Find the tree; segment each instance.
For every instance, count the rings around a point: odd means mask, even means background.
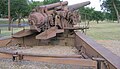
[[[54,3],[59,2],[61,1],[59,0],[44,0],[43,3],[45,5]]]
[[[92,16],[93,18],[93,12],[95,11],[94,8],[84,7],[83,7],[79,9],[79,11],[81,15],[81,19],[84,20],[88,20],[88,24],[89,22],[89,21],[93,20]]]
[[[30,8],[31,10],[35,8],[37,6],[39,6],[43,5],[43,2],[37,1],[31,1],[30,3],[29,1]]]
[[[102,9],[106,10],[106,11],[111,13],[112,14],[114,19],[112,20],[118,20],[118,23],[120,23],[119,15],[120,13],[119,14],[120,10],[120,7],[119,9],[120,5],[120,0],[103,0],[102,6],[101,4]]]
[[[94,8],[84,7],[83,7],[79,9],[81,16],[82,21],[83,20],[87,20],[89,24],[89,21],[95,20],[98,24],[100,22],[98,21],[103,21],[105,18],[104,13],[100,11],[95,11]]]
[[[17,12],[18,15],[22,15],[23,17],[28,15],[29,9],[30,11],[29,7],[28,0],[11,0],[11,16],[14,17]]]
[[[93,14],[93,20],[94,20],[98,23],[100,22],[98,21],[103,21],[105,17],[104,18],[104,13],[100,11],[94,11]]]
[[[28,15],[28,13],[30,9],[29,10],[29,5],[28,0],[11,0],[11,4],[10,2],[11,6],[11,17],[13,18],[17,16],[16,14],[22,15],[23,17],[27,15]],[[7,15],[8,11],[7,12],[8,8],[7,10],[8,6],[8,0],[0,0],[0,6],[1,10],[0,8],[1,14],[6,15]]]
[[[3,17],[7,15],[7,0],[0,0],[0,16]]]
[[[111,13],[107,12],[104,12],[104,16],[106,20],[114,20],[114,19]]]

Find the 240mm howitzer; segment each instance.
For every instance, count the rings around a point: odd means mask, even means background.
[[[73,30],[74,29],[78,29],[73,26],[76,25],[79,21],[80,23],[80,16],[78,12],[76,10],[80,9],[79,8],[90,4],[90,1],[85,2],[72,5],[68,6],[67,7],[68,3],[67,1],[63,1],[65,2],[60,2],[47,5],[35,7],[37,8],[33,9],[34,10],[30,13],[29,18],[30,30],[39,32],[39,33],[36,37],[36,39],[48,39],[53,37],[56,36],[57,33],[63,33],[65,29]]]
[[[30,13],[29,18],[30,29],[24,29],[14,34],[12,38],[5,39],[0,40],[0,47],[1,45],[0,54],[0,58],[13,58],[13,61],[15,57],[15,61],[22,61],[26,60],[29,61],[44,62],[48,64],[48,63],[58,64],[69,64],[69,65],[72,69],[71,65],[74,65],[73,68],[74,69],[79,67],[83,69],[120,69],[120,57],[108,50],[102,46],[98,44],[94,41],[80,32],[80,31],[76,31],[77,29],[79,30],[81,28],[81,30],[84,28],[74,26],[75,25],[80,21],[80,16],[78,12],[77,11],[79,8],[87,5],[91,3],[89,1],[68,6],[67,7],[68,3],[67,1],[64,2],[60,2],[56,3],[37,7]],[[27,46],[31,46],[31,47],[26,49]],[[60,53],[56,54],[57,50]],[[25,49],[21,50],[21,49],[25,47]],[[66,55],[63,53],[66,52]],[[69,48],[70,46],[70,50],[68,50]],[[49,67],[51,68],[55,67],[53,66],[54,67]],[[35,50],[34,48],[35,45]]]

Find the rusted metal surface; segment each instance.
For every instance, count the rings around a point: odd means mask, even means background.
[[[55,46],[53,45],[71,46],[76,47],[78,51],[79,55],[68,55],[70,56],[64,55],[54,55],[36,54],[32,54],[23,52],[12,51],[1,49],[0,50],[0,58],[11,58],[15,57],[13,55],[17,55],[16,57],[20,59],[17,60],[23,60],[36,61],[53,63],[64,64],[70,64],[84,66],[91,66],[95,68],[96,69],[120,69],[120,57],[117,56],[108,50],[98,44],[94,41],[82,34],[78,31],[73,31],[81,29],[82,30],[87,29],[87,27],[83,28],[79,27],[74,27],[74,25],[80,21],[80,16],[76,10],[79,9],[79,8],[87,5],[91,3],[89,1],[81,3],[75,4],[76,5],[67,6],[68,2],[66,1],[64,2],[60,2],[48,5],[37,7],[30,13],[29,18],[30,29],[23,30],[14,34],[12,39],[0,40],[0,46],[8,46],[6,45],[13,46],[19,45],[24,46],[44,46],[48,45]]]
[[[86,2],[79,3],[77,4],[71,5],[68,7],[70,11],[73,11],[79,9],[79,8],[90,4],[90,1],[86,1]]]
[[[0,47],[3,46],[5,46],[11,42],[11,38],[7,38],[9,39],[1,39],[0,42]]]
[[[48,54],[50,55],[44,54],[38,54],[40,55],[36,54],[24,53],[18,52],[18,54],[21,54],[25,56],[29,56],[40,57],[45,57],[58,58],[82,58],[82,56],[80,55],[64,55],[60,54],[56,55],[52,55]]]
[[[84,65],[82,66],[87,65],[91,66],[90,64],[86,64],[90,61],[86,62],[85,62],[86,61],[88,60],[92,60],[91,64],[92,62],[93,64],[93,60],[94,61],[97,62],[97,66],[95,67],[99,67],[103,69],[119,69],[120,63],[119,61],[120,57],[117,56],[112,53],[108,50],[103,47],[102,47],[98,44],[84,35],[79,32],[75,32],[76,36],[75,34],[75,45],[79,52],[81,54],[77,56],[76,55],[74,56],[70,55],[72,56],[58,55],[36,55],[32,54],[18,53],[19,56],[20,54],[24,56],[24,60],[37,61],[45,62],[49,62],[53,63],[52,62],[56,63],[71,64],[73,61],[73,64]],[[0,52],[3,54],[0,54],[1,56],[1,58],[8,58],[12,57],[12,56],[15,52],[6,51],[2,50],[0,50]],[[84,60],[85,59],[87,60],[83,61],[84,63],[80,63],[81,60]],[[65,62],[60,62],[58,61],[63,61],[63,60],[64,59],[65,59],[64,61],[67,61],[64,63]],[[72,58],[74,58],[74,60],[70,59]],[[42,59],[47,58],[44,60]],[[51,60],[49,59],[50,57],[51,59]],[[33,40],[32,42],[34,42]],[[57,59],[58,57],[59,59]],[[63,58],[61,59],[59,58]],[[68,57],[69,59],[67,59]],[[10,55],[7,55],[8,54]]]
[[[45,30],[45,31],[41,33],[36,36],[36,39],[48,39],[56,36],[56,28],[54,27],[49,28],[51,29]]]
[[[97,69],[97,62],[93,60],[89,59],[82,59],[81,55],[68,55],[70,56],[64,55],[39,55],[29,54],[18,52],[17,53],[15,58],[17,59],[15,61],[27,60],[31,61],[44,62],[52,63],[59,64],[65,64],[78,65],[82,66],[91,67],[95,69]],[[10,51],[12,52],[8,51],[0,50],[0,58],[7,58],[11,59],[9,58],[13,59],[13,57],[16,52],[14,51]]]
[[[4,58],[9,59],[7,58],[12,58],[12,55],[10,54],[0,53],[0,58]]]
[[[50,32],[46,33],[50,35],[49,36],[44,34],[47,30],[51,29],[51,27],[55,27],[59,30],[60,29],[67,29],[69,26],[69,29],[86,29],[84,28],[74,28],[73,26],[77,24],[79,21],[80,23],[81,18],[80,20],[80,16],[79,13],[75,10],[79,9],[79,8],[90,4],[90,1],[85,2],[76,4],[75,5],[67,6],[68,2],[66,1],[62,2],[60,2],[47,5],[37,7],[34,9],[33,10],[30,14],[28,19],[30,26],[30,30],[35,30],[39,32],[40,34],[36,36],[36,39],[48,39],[54,37],[55,37],[55,32],[52,34],[48,33]],[[42,36],[44,35],[44,37],[40,37]],[[47,38],[44,38],[45,37]]]
[[[94,67],[96,69],[97,69],[96,66],[97,65],[96,61],[91,60],[87,59],[83,59],[69,58],[51,58],[45,57],[47,58],[43,57],[34,57],[30,56],[32,57],[28,56],[26,56],[25,55],[24,60],[36,61],[45,62],[53,63],[64,64],[70,64],[83,66],[87,66]]]
[[[20,59],[21,57],[20,58],[19,53],[17,57],[16,56],[17,60],[15,61],[19,61],[19,59],[22,60],[34,61],[41,62],[56,63],[57,64],[66,64],[77,65],[89,67],[94,67],[92,68],[97,69],[97,62],[89,59],[84,59],[76,58],[72,57],[70,58],[66,57],[68,58],[64,57],[59,56],[61,57],[56,56],[58,57],[52,57],[42,56],[40,57],[41,56],[28,55],[30,56],[26,55],[22,56],[22,59]],[[12,58],[13,56],[13,54],[10,54],[0,53],[0,58]]]
[[[18,32],[12,35],[14,37],[18,38],[23,37],[34,34],[36,31],[32,31],[28,29],[24,29],[24,30]]]
[[[56,33],[63,33],[64,31],[64,29],[58,29],[57,28]]]
[[[55,27],[51,27],[50,29],[46,30],[45,31],[41,33],[36,36],[36,39],[49,39],[56,36],[57,33],[63,33],[65,31],[62,29],[58,29]]]
[[[112,69],[120,69],[120,57],[118,57],[118,56],[114,54],[110,51],[98,44],[94,41],[88,37],[84,35],[79,32],[76,32],[76,45],[77,49],[82,50],[81,46],[82,47],[84,47],[83,50],[85,51],[82,51],[86,54],[88,55],[86,56],[90,56],[88,57],[92,59],[94,57],[102,58],[106,60],[103,62],[106,62],[106,66],[107,64],[109,68]],[[103,64],[103,69],[105,67]]]
[[[67,46],[74,46],[74,42],[73,44],[74,40],[73,38],[75,37],[73,35],[71,38],[65,37],[67,38],[63,38],[66,36],[60,33],[64,31],[65,30],[59,30],[61,29],[57,30],[57,33],[62,35],[60,37],[58,36],[57,35],[55,39],[54,37],[55,41],[51,39],[44,40],[40,40],[35,38],[38,34],[35,34],[24,37],[18,38],[12,38],[12,42],[8,45],[13,45],[20,44],[24,46],[43,46],[50,45],[54,45],[58,44],[56,45]]]
[[[67,5],[69,3],[66,1],[62,2],[60,2],[52,4],[41,6],[38,8],[44,8],[42,7],[49,9],[55,9],[53,8],[58,7],[62,5],[63,6]]]

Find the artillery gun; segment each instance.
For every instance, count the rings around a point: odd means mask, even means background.
[[[0,47],[3,46],[5,46],[4,50],[0,48],[0,58],[12,58],[12,56],[16,55],[16,61],[18,57],[19,59],[17,60],[25,60],[36,61],[52,63],[60,64],[64,64],[77,65],[82,66],[82,69],[120,69],[120,57],[117,56],[110,51],[105,48],[89,38],[83,34],[79,31],[73,31],[79,29],[84,29],[79,27],[73,26],[76,25],[79,21],[80,23],[80,16],[76,10],[79,9],[79,8],[87,5],[91,3],[89,1],[81,3],[75,4],[76,5],[67,6],[68,2],[67,1],[63,2],[60,2],[56,3],[37,7],[30,13],[29,18],[30,29],[25,29],[14,34],[12,38],[4,39],[0,40]],[[26,52],[25,50],[21,51],[17,49],[17,50],[12,49],[12,51],[9,47],[9,49],[5,48],[10,46],[18,46],[22,47],[25,46],[45,46],[47,47],[47,51],[45,51],[45,54],[42,54],[44,53],[43,50],[45,50],[45,48],[41,51],[43,52],[38,51],[42,48],[38,48],[38,50],[34,49],[37,53],[32,52],[34,51],[29,51],[29,48]],[[77,50],[77,54],[64,55],[63,52],[63,49],[60,49],[59,49],[58,45],[61,47],[65,47],[65,46],[69,47],[71,46],[76,48]],[[50,55],[52,54],[46,54],[49,50],[48,49],[48,45],[50,48],[56,46],[59,51],[62,51],[62,53],[57,54]],[[53,48],[50,50],[58,51]],[[69,52],[74,50],[71,50],[67,53],[71,53]],[[65,48],[64,48],[65,51],[67,49]],[[53,53],[53,51],[51,52],[52,53]]]
[[[68,3],[67,1],[63,1],[65,2],[60,2],[47,5],[41,6],[39,6],[32,10],[32,11],[29,16],[28,20],[30,25],[30,31],[35,31],[39,33],[36,37],[36,39],[48,39],[56,36],[57,33],[62,33],[66,30],[68,30],[72,32],[72,30],[80,29],[80,27],[75,27],[73,26],[80,22],[80,15],[76,10],[80,9],[79,8],[90,4],[90,1],[85,2],[72,5],[68,6],[67,7]],[[17,35],[19,34],[14,34],[13,37],[21,37],[23,36],[21,34]],[[25,35],[25,34],[23,35],[24,37]]]

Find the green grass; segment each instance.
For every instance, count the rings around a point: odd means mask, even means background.
[[[9,32],[8,27],[2,27],[1,29],[0,27],[1,31],[0,37],[1,35],[1,37],[6,36],[11,36],[12,32],[12,30],[10,30]],[[21,28],[13,28],[13,33],[15,33],[23,29]]]
[[[101,22],[98,24],[95,22],[90,22],[90,28],[91,29],[87,30],[87,35],[96,40],[120,40],[120,24],[119,24],[115,22],[109,22],[111,23],[107,22],[103,21],[105,22]],[[10,36],[12,32],[11,31],[8,31],[8,27],[1,27],[0,29],[2,30],[0,36],[0,37],[3,36]],[[8,22],[8,20],[6,20],[2,19],[1,21],[0,19],[0,24],[7,24]],[[13,28],[14,31],[13,32],[14,33],[19,31],[23,29],[24,28]]]
[[[11,36],[12,32],[12,30],[10,30],[9,32],[8,27],[0,27],[1,33],[0,32],[0,37],[7,36]],[[0,24],[8,24],[8,19],[0,19]],[[15,33],[23,29],[24,28],[13,28],[13,33]],[[13,23],[16,24],[17,24],[17,20],[16,22]],[[28,28],[28,27],[27,26],[27,28]]]
[[[0,24],[8,24],[8,19],[0,19]]]
[[[8,20],[9,22],[9,20],[5,18],[6,19],[0,18],[0,24],[9,24]],[[17,20],[12,23],[14,24],[18,24],[18,20]],[[24,23],[29,21],[27,19],[23,19],[26,21]],[[23,20],[20,21],[23,22]]]
[[[120,40],[120,24],[119,24],[115,22],[109,22],[111,23],[107,22],[101,22],[98,24],[94,23],[96,22],[91,22],[90,24],[90,28],[87,32],[87,35],[96,40]]]

